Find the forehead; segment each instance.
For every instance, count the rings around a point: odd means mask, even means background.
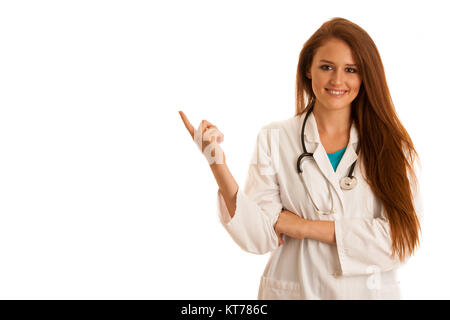
[[[337,64],[355,64],[355,62],[351,48],[347,44],[347,43],[341,40],[333,38],[325,41],[317,50],[313,58],[313,61],[318,62],[322,59],[332,61]]]

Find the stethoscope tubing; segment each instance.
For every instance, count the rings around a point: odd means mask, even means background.
[[[303,122],[301,133],[301,140],[303,151],[303,152],[299,157],[297,161],[297,172],[300,174],[304,173],[303,172],[301,166],[301,161],[302,161],[304,157],[312,157],[313,159],[313,153],[311,153],[307,151],[304,139],[304,135],[305,127],[307,120],[309,116],[312,112],[313,110],[313,106],[311,106],[307,112],[307,113]],[[349,178],[354,178],[353,173],[357,160],[355,160],[350,168],[349,172],[347,176]],[[359,145],[357,149],[358,151],[359,147]]]
[[[298,158],[297,163],[297,171],[300,177],[300,178],[317,214],[333,214],[336,212],[334,207],[334,203],[329,181],[327,184],[331,204],[331,208],[329,212],[326,212],[319,209],[313,200],[312,196],[304,180],[302,167],[301,166],[303,160],[307,157],[309,157],[314,160],[313,154],[307,151],[304,139],[304,135],[305,127],[308,117],[314,109],[312,104],[307,113],[303,122],[301,133],[301,140],[303,152]],[[340,183],[341,189],[345,190],[349,190],[353,189],[357,182],[356,177],[353,176],[353,173],[357,160],[355,160],[352,165],[347,176],[341,179]],[[359,147],[358,145],[357,151],[358,153]]]

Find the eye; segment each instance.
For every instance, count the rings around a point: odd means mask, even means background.
[[[323,70],[331,70],[329,69],[327,68],[331,68],[331,66],[327,65],[322,65],[320,68]]]
[[[320,66],[320,69],[325,70],[325,71],[332,70],[332,66],[328,65],[324,65]],[[357,73],[357,70],[354,68],[346,68],[346,70],[350,73]]]

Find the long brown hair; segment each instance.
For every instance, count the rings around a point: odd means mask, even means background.
[[[362,80],[358,95],[351,104],[351,115],[359,134],[360,148],[359,156],[365,170],[366,179],[375,195],[382,201],[390,227],[392,242],[392,258],[396,253],[402,262],[407,255],[412,255],[419,243],[420,222],[415,211],[412,187],[417,188],[417,178],[414,171],[414,161],[418,156],[410,137],[397,116],[388,87],[381,58],[375,44],[366,31],[351,21],[341,18],[333,18],[322,25],[305,43],[300,53],[296,79],[296,115],[301,114],[314,105],[316,99],[312,89],[312,81],[305,75],[311,66],[314,55],[319,47],[327,40],[335,38],[345,41],[352,51]]]

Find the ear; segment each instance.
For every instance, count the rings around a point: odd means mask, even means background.
[[[308,79],[312,79],[312,78],[311,74],[310,69],[306,71],[306,76]]]

